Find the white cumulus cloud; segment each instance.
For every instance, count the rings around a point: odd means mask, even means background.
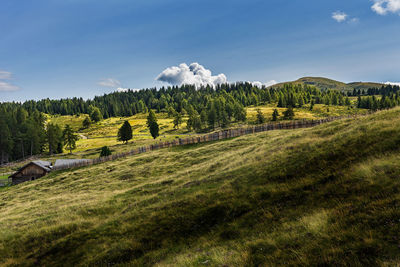
[[[219,84],[227,83],[227,79],[224,74],[220,74],[213,76],[211,71],[203,66],[197,63],[193,63],[189,65],[183,63],[178,66],[173,66],[166,69],[157,76],[155,80],[168,83],[172,85],[180,85],[187,84],[194,85],[198,87],[209,85],[213,86],[213,87]]]
[[[346,13],[339,11],[337,11],[332,13],[332,18],[338,22],[343,22],[347,20],[348,16]]]
[[[400,82],[387,82],[384,84],[389,85],[391,85],[400,86]]]
[[[380,15],[385,15],[389,13],[399,13],[400,15],[400,0],[372,0],[374,1],[374,3],[371,8],[372,8],[373,11]]]

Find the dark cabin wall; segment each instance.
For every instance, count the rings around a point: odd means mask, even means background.
[[[34,164],[30,164],[17,173],[12,177],[12,183],[13,185],[28,181],[34,180],[39,178],[42,177],[47,174],[47,171],[38,166]]]

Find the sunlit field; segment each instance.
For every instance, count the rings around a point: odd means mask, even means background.
[[[45,154],[39,157],[42,159],[47,159],[52,161],[58,158],[94,158],[99,156],[101,147],[106,146],[111,147],[111,151],[115,153],[128,151],[137,147],[177,138],[184,138],[190,135],[200,135],[205,133],[188,132],[186,125],[187,117],[183,117],[183,122],[178,129],[174,129],[173,119],[168,117],[167,113],[158,113],[157,116],[160,127],[160,135],[155,141],[150,134],[147,125],[147,114],[139,114],[129,117],[108,118],[97,123],[93,123],[88,129],[84,129],[82,125],[83,120],[89,115],[83,114],[76,116],[47,115],[47,122],[57,124],[63,128],[68,123],[80,137],[76,144],[77,146],[72,155],[67,151],[61,155],[49,156]],[[332,116],[342,116],[360,114],[367,114],[368,110],[363,109],[351,108],[344,106],[328,106],[320,104],[316,104],[311,112],[308,105],[294,109],[295,115],[294,119],[299,120],[304,119],[309,120]],[[272,113],[274,109],[278,109],[280,115],[278,120],[283,120],[283,112],[287,109],[283,108],[278,108],[274,105],[263,105],[265,106],[251,107],[246,108],[247,114],[247,124],[254,124],[256,120],[257,109],[261,110],[267,122],[272,120]],[[121,127],[125,120],[129,121],[133,129],[133,137],[128,145],[122,144],[117,138],[118,129]],[[14,171],[27,162],[26,161],[10,166],[4,166],[0,167],[0,173]],[[242,126],[244,124],[231,123],[230,127]],[[356,97],[351,100],[355,101]]]

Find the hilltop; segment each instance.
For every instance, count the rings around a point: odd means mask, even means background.
[[[296,84],[311,85],[316,87],[322,90],[327,90],[329,89],[341,91],[351,91],[355,89],[358,90],[366,90],[370,88],[380,88],[383,84],[379,83],[369,82],[358,82],[346,83],[326,78],[320,77],[304,77],[295,81],[289,82],[285,82],[272,86],[275,87],[280,86],[286,84]]]
[[[72,265],[118,265],[195,266],[208,265],[249,266],[304,265],[393,265],[400,260],[400,255],[398,234],[400,230],[399,192],[400,158],[400,107],[364,117],[337,121],[309,129],[266,132],[217,142],[160,150],[99,165],[68,171],[55,172],[41,179],[0,190],[0,265],[59,266],[67,262]]]

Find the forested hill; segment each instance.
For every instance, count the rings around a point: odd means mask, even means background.
[[[267,88],[259,88],[254,86],[250,83],[236,83],[234,84],[223,84],[214,89],[210,87],[206,87],[197,89],[193,86],[187,85],[156,89],[156,88],[138,90],[134,91],[130,90],[126,92],[115,92],[101,96],[97,96],[93,99],[85,100],[81,98],[71,98],[56,100],[45,99],[38,101],[29,100],[23,103],[0,103],[0,110],[9,110],[21,107],[31,113],[36,110],[49,114],[72,115],[83,113],[89,113],[92,107],[98,107],[104,118],[113,117],[130,116],[139,113],[145,112],[149,109],[154,109],[158,111],[166,111],[168,107],[172,107],[179,112],[189,104],[200,114],[212,101],[223,98],[225,103],[238,104],[244,106],[257,105],[260,103],[267,103],[278,101],[279,97],[285,98],[286,102],[298,101],[298,103],[291,103],[301,105],[301,102],[307,103],[311,98],[315,99],[315,103],[324,102],[323,99],[325,95],[336,95],[339,100],[339,95],[346,96],[371,95],[368,90],[373,90],[379,94],[389,91],[394,92],[398,92],[398,87],[387,85],[379,87],[374,86],[378,84],[371,84],[371,87],[359,87],[347,92],[341,92],[340,90],[330,90],[335,92],[328,92],[329,90],[322,90],[320,84],[295,83],[279,84],[275,86]],[[337,88],[332,85],[332,88]]]
[[[170,114],[187,114],[189,118],[187,123],[195,129],[212,130],[215,126],[225,128],[233,122],[245,122],[247,116],[245,107],[251,106],[270,105],[282,108],[302,108],[305,104],[310,109],[316,104],[340,106],[348,106],[348,108],[362,108],[375,110],[391,108],[400,104],[400,87],[387,85],[380,88],[370,88],[366,90],[355,90],[346,93],[336,90],[321,90],[314,86],[305,84],[286,84],[268,88],[262,88],[256,87],[249,83],[238,83],[234,84],[223,84],[216,88],[206,87],[197,89],[189,85],[156,89],[145,89],[137,91],[117,92],[98,96],[91,100],[84,100],[80,98],[53,100],[27,101],[23,103],[0,103],[0,163],[23,158],[27,155],[34,155],[43,152],[47,146],[49,153],[62,153],[62,143],[54,136],[62,136],[61,129],[55,125],[50,124],[46,126],[43,114],[77,115],[82,113],[89,114],[93,121],[98,122],[103,118],[132,116],[138,113],[146,113],[149,109]],[[357,105],[351,100],[351,96],[357,96]]]

